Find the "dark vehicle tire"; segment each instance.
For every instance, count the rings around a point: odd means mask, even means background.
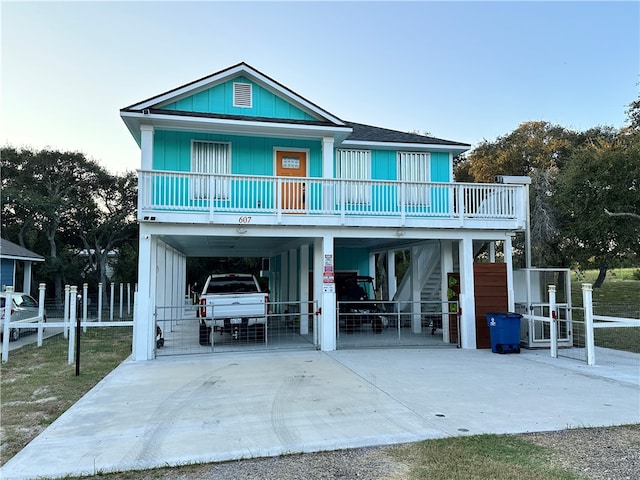
[[[210,336],[211,329],[204,324],[201,323],[199,326],[199,344],[203,346],[207,346],[211,345],[211,341]]]
[[[10,330],[9,339],[11,341],[17,341],[20,337],[20,333],[19,329],[12,329]]]
[[[255,326],[255,334],[256,342],[264,342],[265,340],[265,334],[266,330],[264,324],[259,324]]]

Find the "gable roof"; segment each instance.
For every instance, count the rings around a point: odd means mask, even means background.
[[[150,98],[124,108],[120,111],[124,112],[143,111],[148,109],[157,108],[195,94],[236,77],[243,75],[249,78],[276,95],[285,98],[290,102],[322,121],[323,120],[339,126],[344,126],[344,122],[337,117],[273,79],[244,62],[235,65]]]
[[[3,238],[0,238],[0,258],[5,259],[25,261],[45,261],[45,258],[38,254],[11,242]]]
[[[185,122],[183,127],[204,131],[210,129],[219,131],[233,132],[242,127],[247,132],[272,135],[285,134],[299,137],[312,136],[316,138],[320,136],[334,136],[337,146],[350,146],[354,148],[397,148],[446,150],[456,155],[470,149],[470,144],[441,139],[434,137],[344,121],[244,62],[237,64],[181,86],[121,109],[121,116],[136,140],[140,142],[140,125],[144,123],[161,128],[174,128],[177,122]],[[221,84],[240,76],[245,76],[267,90],[311,115],[315,120],[302,120],[200,112],[167,109],[163,107]]]

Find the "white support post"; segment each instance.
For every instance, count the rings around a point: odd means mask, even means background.
[[[308,335],[309,331],[309,282],[309,244],[300,245],[300,273],[301,277],[299,281],[300,289],[300,335]]]
[[[298,265],[298,254],[297,249],[290,249],[288,252],[288,270],[287,275],[289,279],[288,284],[288,302],[293,305],[298,299],[299,301],[298,292],[299,279],[298,276],[299,272]],[[287,304],[286,308],[288,309],[291,307]],[[290,317],[288,320],[294,317]]]
[[[557,329],[556,296],[556,289],[555,285],[548,285],[549,307],[550,333],[550,353],[552,358],[557,358]]]
[[[411,307],[412,315],[411,319],[412,331],[413,334],[422,334],[422,322],[420,282],[419,261],[418,263],[420,250],[416,247],[412,247],[410,251],[411,273],[410,281],[411,291]]]
[[[490,241],[488,246],[489,254],[489,263],[495,263],[496,261],[496,242],[494,241]]]
[[[322,178],[328,180],[332,180],[335,178],[334,173],[334,137],[323,137],[322,144]],[[334,199],[334,184],[329,181],[323,182],[323,208],[327,211],[331,211],[335,208]]]
[[[45,299],[46,283],[40,283],[39,286],[38,315],[40,318],[40,325],[38,329],[37,338],[37,346],[41,347],[43,343],[43,336],[44,328],[42,324],[45,322]]]
[[[453,272],[453,245],[451,240],[441,240],[441,302],[443,341],[446,344],[451,342],[449,321],[450,315],[448,292],[449,287],[448,282],[448,273]]]
[[[473,255],[473,239],[469,237],[463,237],[459,242],[460,280],[460,289],[459,306],[461,310],[459,335],[462,349],[477,349],[477,341],[475,319],[475,291],[474,278]]]
[[[70,287],[69,285],[65,285],[64,303],[63,322],[65,325],[63,329],[64,338],[66,339],[68,338],[69,320],[69,303]]]
[[[87,331],[87,326],[86,326],[88,310],[88,284],[84,282],[83,286],[82,303],[83,309],[82,316],[82,320],[85,324],[83,328],[83,332],[86,333]]]
[[[103,304],[102,306],[103,298],[103,284],[100,282],[98,285],[98,291],[97,310],[98,322],[102,322],[102,314]]]
[[[4,313],[3,330],[2,353],[2,362],[6,363],[8,359],[9,349],[10,327],[11,318],[12,300],[14,288],[13,286],[7,286],[5,292],[5,302]]]
[[[115,287],[115,283],[113,282],[111,283],[110,294],[110,311],[109,320],[113,322],[114,316],[114,301]]]
[[[595,344],[594,333],[593,314],[592,291],[592,285],[586,283],[582,285],[584,315],[585,340],[587,355],[587,364],[591,366],[595,364]]]
[[[323,264],[321,268],[322,278],[322,323],[321,328],[320,343],[322,351],[332,351],[336,350],[336,333],[337,329],[336,306],[335,276],[334,265],[334,238],[331,236],[325,236],[322,240]]]
[[[150,233],[148,225],[140,223],[138,278],[139,282],[137,292],[134,298],[133,356],[134,360],[139,361],[149,360],[154,358],[156,320],[155,315],[157,270],[158,266],[157,259],[157,239]]]
[[[504,261],[506,265],[507,269],[507,281],[508,303],[508,309],[511,313],[515,311],[515,296],[514,287],[513,268],[512,239],[511,235],[507,234],[504,241],[503,251],[504,257]]]
[[[77,333],[76,330],[76,324],[77,306],[76,308],[77,300],[77,286],[70,286],[70,303],[69,326],[69,335],[68,358],[68,364],[70,365],[74,363],[75,351],[75,337]]]
[[[120,283],[119,296],[119,317],[122,321],[123,315],[123,303],[124,291],[124,287],[123,283]]]
[[[314,341],[314,346],[317,348],[321,348],[320,343],[320,337],[319,333],[323,323],[322,307],[323,303],[322,299],[323,297],[323,253],[322,238],[314,238],[313,243],[313,297],[315,304],[316,312],[314,312],[314,327],[313,331]]]
[[[129,283],[127,283],[127,315],[130,316],[131,314],[131,284]]]
[[[389,301],[393,300],[397,290],[397,283],[395,267],[395,250],[387,250],[387,271],[388,293],[388,299]]]
[[[32,293],[31,292],[31,280],[32,266],[30,261],[24,262],[23,290],[22,291],[28,294]]]

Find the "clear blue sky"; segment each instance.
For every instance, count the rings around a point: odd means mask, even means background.
[[[361,2],[123,2],[15,2],[1,1],[1,145],[81,151],[115,173],[139,168],[139,150],[119,116],[119,109],[243,61],[344,120],[405,131],[429,132],[433,136],[473,144],[508,134],[525,121],[542,120],[580,131],[599,125],[624,126],[628,104],[638,98],[640,75],[640,2]]]

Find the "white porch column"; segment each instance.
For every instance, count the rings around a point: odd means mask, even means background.
[[[314,266],[315,278],[319,277],[319,281],[322,289],[321,300],[322,315],[319,329],[320,337],[319,336],[320,346],[322,351],[332,351],[336,350],[336,333],[337,329],[336,308],[335,276],[334,263],[335,259],[334,254],[334,238],[331,236],[325,236],[320,239],[319,251],[320,255],[314,255]],[[318,266],[315,260],[319,260],[320,264]]]
[[[489,263],[495,263],[496,261],[496,242],[494,241],[490,241],[488,246],[489,254]]]
[[[462,348],[467,349],[476,349],[475,304],[474,274],[473,265],[473,239],[465,235],[459,242],[460,276],[460,305],[462,312],[460,323],[460,335]]]
[[[503,250],[504,248],[504,260],[506,264],[507,272],[507,281],[508,303],[508,308],[509,312],[515,312],[515,298],[514,287],[513,268],[512,245],[512,238],[508,233],[505,237]]]
[[[25,261],[24,265],[23,290],[22,291],[28,294],[31,294],[31,277],[32,263],[29,261]]]
[[[314,238],[313,243],[313,299],[315,303],[315,310],[316,312],[322,308],[323,286],[323,253],[322,238]],[[320,345],[320,330],[323,320],[323,315],[315,315],[314,311],[314,317],[317,321],[314,325],[314,343],[318,348]]]
[[[394,297],[396,293],[397,289],[397,281],[395,269],[395,250],[387,250],[387,280],[388,294],[389,296],[387,300],[391,301]]]
[[[334,141],[333,137],[323,137],[322,142],[322,177],[326,179],[334,179]],[[327,210],[333,211],[334,207],[334,186],[325,183],[323,187],[323,207]]]
[[[288,297],[288,301],[292,303],[298,301],[298,290],[297,288],[299,283],[298,272],[298,258],[296,249],[290,249],[288,253],[288,259],[289,257],[288,266],[289,266],[288,273],[288,290],[289,288]]]
[[[449,272],[453,272],[453,249],[451,240],[441,240],[441,283],[442,305],[441,310],[443,313],[442,318],[443,340],[444,343],[448,343],[452,340],[450,338],[449,319],[450,315],[448,314],[449,310],[448,297],[447,292],[449,287],[447,275]]]
[[[416,247],[412,247],[410,260],[411,262],[411,275],[410,279],[411,293],[411,299],[412,303],[411,307],[412,315],[411,319],[412,333],[417,334],[421,333],[422,316],[421,313],[421,293],[420,289],[421,285],[418,259],[420,250]]]
[[[289,291],[288,287],[289,283],[289,261],[288,252],[284,252],[280,255],[281,257],[281,266],[280,287],[281,297],[278,301],[282,302],[279,306],[280,313],[284,312],[287,306],[283,304],[289,301]]]
[[[307,335],[309,332],[309,317],[308,312],[310,311],[309,304],[309,245],[305,244],[300,246],[300,277],[299,281],[300,289],[300,302],[301,307],[300,316],[300,335]]]
[[[154,316],[155,302],[156,270],[156,252],[157,240],[150,234],[146,224],[140,223],[138,274],[138,292],[135,299],[133,335],[133,360],[148,360],[153,358],[155,339],[155,320]]]
[[[141,170],[151,170],[153,167],[153,147],[154,127],[149,125],[140,125],[141,135]]]

